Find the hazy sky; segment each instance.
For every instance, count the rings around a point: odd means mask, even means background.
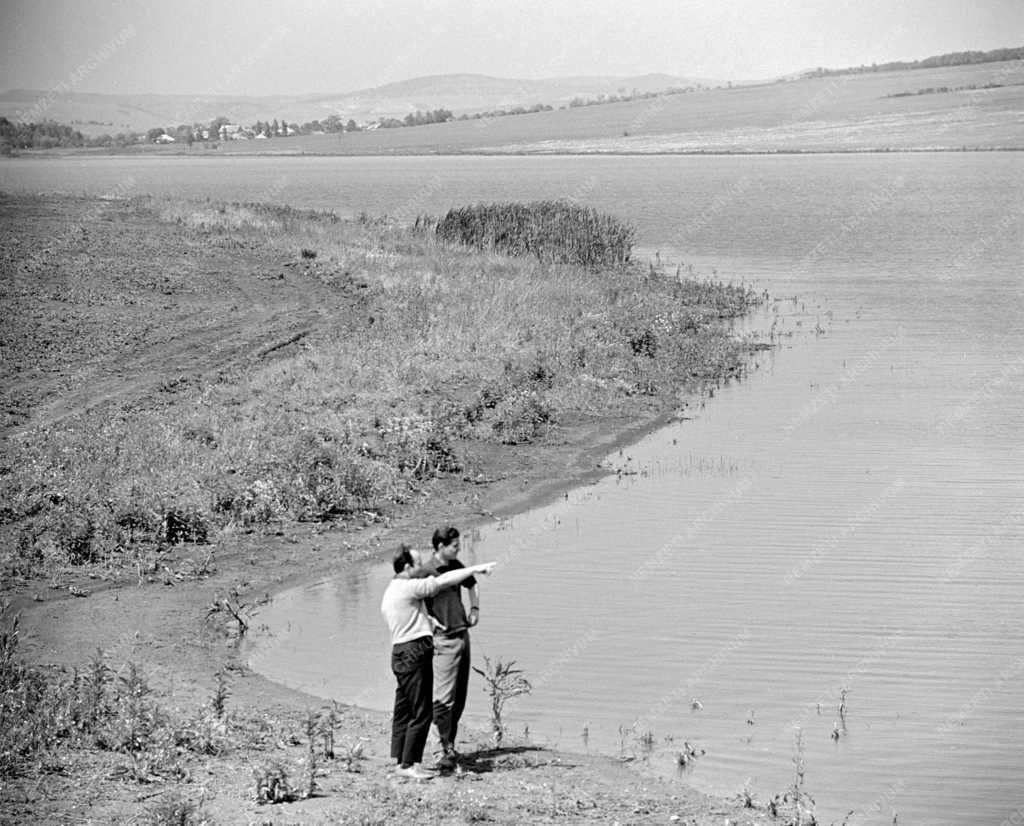
[[[519,78],[588,74],[632,75],[653,72],[728,80],[767,78],[819,65],[837,67],[896,59],[913,59],[943,52],[1024,44],[1024,0],[617,0],[476,0],[162,0],[23,0],[3,0],[0,16],[0,89],[23,88],[50,90],[62,83],[76,91],[105,92],[258,95],[349,91],[422,75],[467,72]]]

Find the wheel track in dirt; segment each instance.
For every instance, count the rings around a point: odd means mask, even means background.
[[[330,326],[333,332],[368,309],[367,292],[352,278],[318,262],[281,262],[281,252],[256,243],[245,246],[230,237],[213,239],[127,212],[123,205],[113,204],[97,212],[94,205],[72,199],[47,199],[17,206],[4,202],[4,266],[4,287],[31,308],[37,290],[42,297],[50,291],[133,291],[140,276],[165,267],[175,278],[174,290],[157,291],[160,278],[150,277],[145,301],[126,309],[125,344],[106,354],[94,342],[64,338],[55,344],[41,368],[14,372],[10,390],[25,400],[17,420],[0,429],[0,438],[7,439],[30,430],[53,427],[66,420],[107,405],[159,405],[159,394],[216,378],[218,374],[278,357]],[[77,236],[70,227],[86,226],[89,246],[83,253],[72,244],[39,268],[34,246],[24,238],[47,244]],[[38,337],[44,343],[61,328],[48,317]],[[92,316],[86,315],[85,326],[118,310],[107,302]],[[76,254],[89,262],[84,269],[71,263]],[[154,248],[162,261],[146,260]]]
[[[68,419],[105,405],[135,401],[176,384],[188,384],[207,379],[213,374],[258,360],[265,349],[284,338],[302,333],[307,336],[316,332],[316,313],[264,312],[248,317],[246,324],[230,323],[182,334],[187,339],[139,353],[137,358],[119,364],[116,374],[89,383],[87,387],[60,396],[33,409],[30,420],[26,424],[7,429],[3,435],[12,436],[29,429],[50,427]],[[263,334],[253,334],[253,327],[265,330]]]

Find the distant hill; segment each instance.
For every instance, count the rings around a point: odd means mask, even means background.
[[[335,114],[361,122],[391,117],[400,118],[417,110],[426,111],[444,107],[457,115],[540,103],[558,107],[576,98],[590,99],[605,95],[657,92],[676,87],[720,85],[718,81],[705,78],[687,78],[664,74],[632,76],[593,76],[535,79],[496,78],[472,73],[421,77],[367,89],[329,94],[254,97],[187,95],[134,95],[67,93],[47,102],[47,90],[11,90],[0,94],[0,115],[13,121],[49,119],[71,124],[87,135],[173,126],[183,123],[208,122],[219,115],[247,125],[258,120],[284,119],[299,123]]]
[[[401,116],[415,111],[445,107],[457,115],[520,105],[526,106],[539,103],[555,106],[566,105],[575,98],[595,98],[601,95],[618,95],[664,91],[674,87],[718,85],[718,81],[702,78],[687,78],[663,74],[649,74],[638,76],[590,76],[537,79],[519,79],[499,78],[476,74],[454,74],[422,77],[339,95],[326,95],[305,99],[324,107],[324,111],[336,111],[344,117],[357,117],[358,112],[374,116]]]

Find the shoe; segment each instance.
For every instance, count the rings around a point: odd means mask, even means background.
[[[450,752],[446,752],[437,759],[435,764],[435,768],[440,771],[450,771],[456,768],[457,762],[456,756]]]
[[[419,781],[434,779],[435,775],[425,770],[417,763],[405,768],[399,767],[396,772],[398,776]]]

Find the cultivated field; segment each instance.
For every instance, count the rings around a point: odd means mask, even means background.
[[[836,76],[667,96],[660,98],[507,117],[338,135],[304,136],[278,140],[224,143],[216,151],[221,153],[422,154],[476,152],[568,153],[587,152],[735,152],[842,151],[1024,148],[1024,66],[1016,61],[934,69]],[[198,144],[191,149],[144,147],[140,151],[203,152]],[[951,91],[917,94],[920,90],[944,88]]]

